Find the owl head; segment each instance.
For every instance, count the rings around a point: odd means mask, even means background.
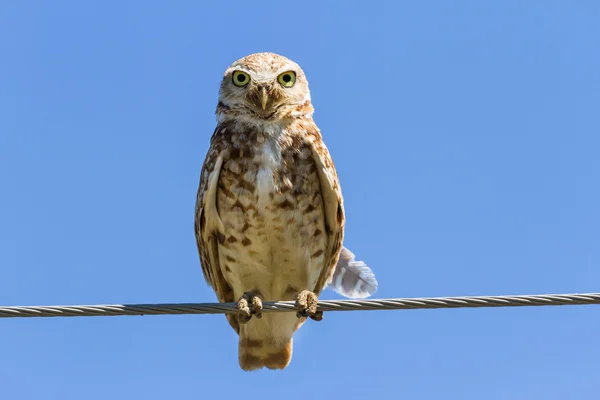
[[[217,114],[240,116],[245,116],[262,120],[273,121],[311,113],[310,94],[307,81],[303,72],[299,65],[285,57],[272,53],[258,53],[249,55],[234,62],[225,72],[220,88]]]

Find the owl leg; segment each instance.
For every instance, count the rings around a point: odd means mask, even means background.
[[[323,319],[323,312],[318,310],[317,311],[318,298],[314,293],[308,290],[304,290],[298,294],[296,301],[297,316],[298,318],[305,317],[309,317],[315,321],[319,321]]]
[[[259,320],[262,316],[262,300],[258,296],[251,292],[245,292],[238,301],[237,305],[238,309],[238,319],[240,323],[247,323],[251,319],[254,314]]]

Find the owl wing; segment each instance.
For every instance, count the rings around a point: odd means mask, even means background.
[[[336,170],[328,150],[321,138],[320,133],[316,132],[314,136],[314,140],[311,144],[312,157],[316,166],[321,188],[321,193],[323,200],[327,242],[324,257],[324,264],[316,285],[314,292],[318,295],[331,280],[341,251],[343,239],[345,219],[342,194]]]
[[[213,140],[202,169],[196,204],[195,219],[195,232],[202,270],[205,278],[217,295],[219,302],[234,302],[233,290],[222,273],[219,255],[219,245],[224,239],[224,226],[217,209],[217,189],[221,167],[223,163],[226,152],[222,150],[217,142]],[[239,325],[236,318],[231,318],[227,313],[227,318],[232,327],[239,333]]]

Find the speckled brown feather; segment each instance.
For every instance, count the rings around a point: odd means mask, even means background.
[[[283,57],[268,52],[238,60],[227,70],[222,84],[217,112],[219,123],[211,139],[211,144],[202,169],[196,205],[195,229],[203,273],[222,303],[235,301],[246,291],[252,291],[266,301],[291,300],[302,290],[309,290],[318,295],[331,279],[342,247],[344,222],[343,198],[333,162],[312,117],[313,109],[303,72],[296,64]],[[268,313],[260,320],[254,319],[241,326],[233,314],[227,316],[230,324],[240,336],[240,366],[249,371],[264,366],[270,368],[284,368],[290,362],[292,351],[291,335],[306,321],[290,313]],[[275,84],[269,86],[268,110],[256,108],[257,100],[252,88],[241,90],[231,84],[231,72],[239,67],[266,77],[291,67],[297,74],[297,86],[291,90],[283,89]]]
[[[207,187],[209,175],[213,172],[217,159],[225,148],[219,141],[214,142],[215,133],[211,140],[211,145],[205,159],[202,169],[196,203],[195,222],[195,231],[199,255],[204,276],[215,292],[219,302],[233,302],[234,298],[232,289],[225,279],[223,274],[219,267],[218,240],[219,231],[210,232],[207,227],[203,201]],[[236,315],[226,314],[227,319],[234,330],[239,333],[239,324]]]
[[[257,196],[254,181],[259,166],[252,162],[256,146],[260,144],[262,134],[251,128],[238,132],[235,123],[226,122],[216,128],[202,172],[197,202],[196,231],[203,272],[221,302],[230,302],[235,300],[233,291],[224,276],[227,272],[227,264],[223,272],[219,267],[218,242],[232,254],[256,240],[265,240],[264,232],[257,232],[256,227],[264,227],[264,221],[257,212]],[[313,290],[317,295],[323,290],[333,273],[342,246],[344,221],[343,201],[336,171],[328,151],[317,128],[312,121],[296,120],[289,128],[290,132],[300,131],[304,135],[291,135],[282,140],[282,157],[284,161],[274,179],[280,192],[273,196],[273,203],[282,209],[300,207],[307,216],[323,202],[320,191],[313,190],[312,199],[307,196],[306,183],[310,181],[311,174],[317,174],[321,185],[326,184],[331,185],[335,193],[335,198],[330,198],[324,232],[318,227],[299,225],[299,235],[307,240],[304,245],[323,234],[327,236],[327,249],[317,249],[313,254],[316,258],[322,254],[324,267]],[[209,235],[202,234],[203,222],[202,201],[211,169],[220,154],[224,161],[219,174],[217,203],[236,214],[225,227],[226,232],[215,232]],[[239,332],[239,327],[235,318],[229,318],[233,328]],[[227,261],[235,261],[234,255],[228,255]],[[267,300],[293,300],[292,298]],[[311,160],[305,164],[300,161]],[[314,156],[318,162],[312,162]],[[253,179],[243,179],[249,176]]]

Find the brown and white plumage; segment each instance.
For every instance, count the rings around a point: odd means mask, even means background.
[[[321,315],[316,310],[316,298],[332,277],[342,249],[345,219],[342,195],[335,167],[312,116],[313,110],[307,81],[301,68],[289,59],[272,53],[258,53],[239,59],[226,70],[221,86],[216,114],[218,122],[202,169],[196,205],[195,229],[202,267],[205,277],[215,291],[220,302],[239,301],[240,315],[228,314],[226,318],[239,335],[239,362],[243,370],[251,370],[263,367],[274,369],[284,368],[289,364],[292,353],[292,335],[308,317],[319,320]],[[298,315],[290,312],[261,314],[262,301],[297,300]],[[367,265],[351,264],[355,257],[348,251],[352,259],[344,258],[344,265],[349,271]],[[362,290],[360,298],[377,287],[373,277],[366,291]],[[338,285],[339,292],[344,293],[344,288]]]

